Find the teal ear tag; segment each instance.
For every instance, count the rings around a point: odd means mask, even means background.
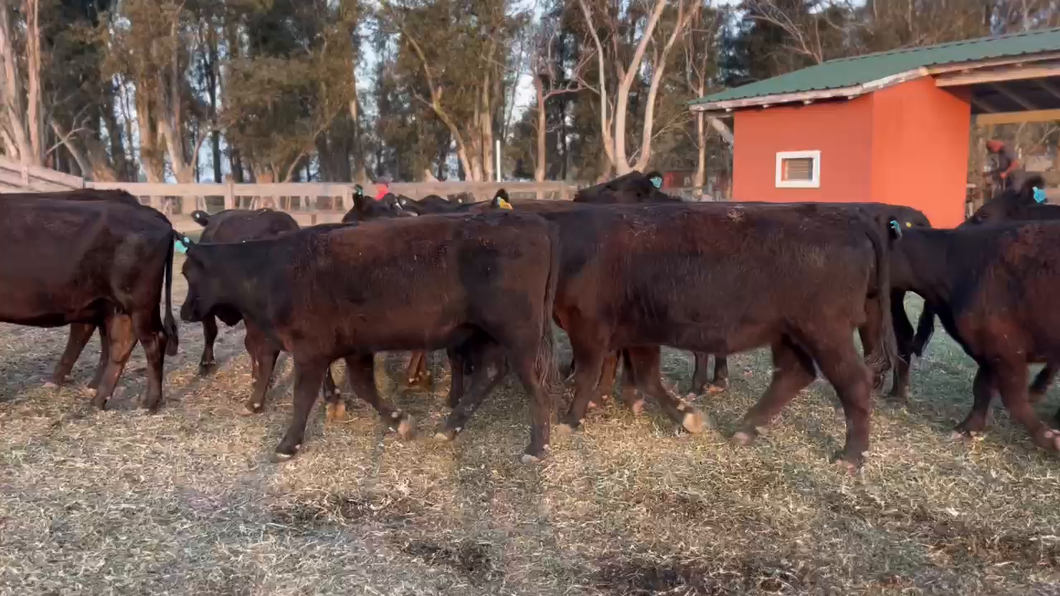
[[[1047,199],[1045,190],[1034,186],[1033,190],[1033,194],[1034,200],[1038,203],[1045,203]]]
[[[898,238],[901,238],[903,233],[900,224],[894,220],[890,220],[890,226]]]
[[[651,182],[654,187],[658,189],[662,187],[661,186],[663,181],[661,178],[653,178],[652,177]]]
[[[187,250],[183,243],[178,240],[174,240],[174,247],[177,252],[181,254],[186,254]]]

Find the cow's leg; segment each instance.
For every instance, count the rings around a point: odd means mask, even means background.
[[[96,408],[103,409],[113,393],[119,378],[136,343],[131,316],[121,314],[110,314],[106,319],[104,324],[107,328],[108,346],[108,361],[92,403]]]
[[[729,374],[727,362],[727,356],[715,354],[714,357],[715,362],[714,369],[714,376],[709,389],[712,392],[722,391],[729,386]]]
[[[536,338],[532,341],[528,340],[517,344],[508,350],[508,361],[518,375],[527,394],[531,396],[531,409],[532,419],[530,444],[526,447],[522,459],[523,463],[532,463],[538,461],[549,452],[550,426],[554,401],[550,386],[550,378],[558,376],[550,348],[546,358],[541,358],[539,363],[540,338]],[[579,363],[577,375],[581,375],[588,368],[592,369],[592,386],[588,387],[591,392],[596,390],[595,383],[599,378],[602,357],[602,353],[594,365],[583,368]],[[587,392],[583,394],[587,402],[593,393]]]
[[[410,359],[407,368],[406,378],[408,386],[419,385],[422,387],[430,387],[430,376],[427,364],[427,351],[412,351]]]
[[[245,347],[252,360],[252,375],[253,383],[251,395],[245,403],[241,415],[251,415],[259,413],[263,410],[271,379],[280,350],[261,333],[253,323],[245,322],[246,332],[244,342]]]
[[[106,324],[105,323],[98,326],[98,330],[100,342],[100,353],[95,373],[87,385],[90,394],[94,395],[102,382],[104,374],[110,359],[110,342]]]
[[[1029,391],[1029,399],[1031,403],[1036,403],[1042,400],[1047,393],[1057,373],[1057,368],[1051,364],[1046,364],[1040,372],[1036,375]]]
[[[57,387],[65,383],[73,367],[96,328],[95,324],[87,323],[75,323],[70,325],[70,330],[66,346],[62,355],[53,372],[51,381],[45,383],[46,387]]]
[[[419,363],[423,356],[423,351],[414,351],[410,353],[410,357],[406,371],[406,381],[407,385],[411,386],[415,384],[417,379],[417,374],[419,367]]]
[[[973,380],[973,407],[965,419],[954,428],[954,436],[970,438],[986,429],[990,406],[995,392],[995,383],[993,374],[988,366],[980,365]]]
[[[601,375],[598,386],[599,390],[599,397],[601,402],[606,402],[610,397],[614,385],[619,359],[619,352],[613,352],[605,358],[602,368]],[[594,408],[597,404],[595,402],[591,401],[589,405]]]
[[[1060,432],[1044,424],[1033,410],[1027,396],[1027,381],[1028,371],[1025,363],[1011,363],[1003,362],[996,366],[994,372],[994,378],[1004,405],[1009,412],[1012,418],[1024,426],[1033,439],[1037,446],[1054,451],[1060,451]]]
[[[218,333],[217,323],[215,317],[211,315],[207,315],[202,322],[204,334],[204,346],[200,361],[198,375],[205,376],[217,369],[214,355],[214,346]]]
[[[633,411],[637,415],[641,414],[644,408],[644,402],[637,392],[637,383],[635,374],[628,350],[621,350],[622,372],[620,379],[621,383],[620,390],[620,395],[623,403]]]
[[[860,468],[868,451],[872,397],[872,373],[850,339],[848,335],[835,338],[823,345],[814,346],[813,353],[822,373],[834,387],[842,405],[846,420],[847,432],[845,444],[840,459],[849,472],[853,472]]]
[[[378,413],[382,419],[392,430],[396,430],[400,437],[404,438],[410,435],[414,427],[414,419],[397,408],[387,400],[379,396],[375,385],[374,370],[374,359],[372,354],[346,356],[347,378],[352,389],[359,398],[372,406]]]
[[[288,460],[297,454],[304,441],[305,428],[311,411],[321,387],[325,371],[331,361],[323,358],[295,360],[294,383],[294,409],[289,427],[285,435],[276,449],[274,460],[279,461]]]
[[[891,305],[892,317],[899,357],[893,375],[893,387],[887,397],[900,403],[905,403],[909,401],[910,371],[913,355],[913,343],[915,335],[915,331],[908,317],[904,307],[904,292],[893,292],[891,298]]]
[[[467,353],[463,350],[452,350],[456,353],[463,353],[458,357],[465,363],[470,380],[470,386],[466,393],[461,393],[442,430],[435,435],[436,440],[453,440],[466,426],[468,421],[481,404],[485,397],[489,395],[506,373],[506,360],[495,345],[483,344]],[[496,374],[490,375],[491,365],[497,369]]]
[[[816,369],[812,358],[803,350],[786,338],[772,344],[772,356],[774,369],[770,385],[758,402],[746,412],[733,437],[734,442],[743,445],[750,445],[757,436],[795,395],[816,379]]]
[[[694,371],[689,392],[690,395],[701,395],[707,391],[709,362],[709,354],[701,352],[693,352],[694,366]]]
[[[604,342],[589,341],[582,344],[580,341],[574,349],[576,362],[574,399],[568,412],[563,418],[563,422],[556,428],[559,433],[567,433],[579,427],[586,414],[591,399],[596,394],[604,359],[607,355],[607,351],[600,347]],[[575,344],[574,336],[572,337],[572,348]]]
[[[325,404],[326,415],[325,418],[327,422],[337,422],[346,419],[346,404],[341,392],[333,378],[332,367],[330,364],[326,370],[324,378],[322,391]]]
[[[667,416],[691,433],[698,433],[702,431],[704,426],[704,419],[701,413],[694,407],[676,398],[664,387],[661,381],[661,368],[660,364],[661,352],[660,348],[637,348],[628,350],[638,387],[645,393],[655,398]]]
[[[137,338],[143,347],[148,365],[147,370],[148,375],[147,391],[142,405],[152,413],[159,411],[162,401],[162,385],[164,374],[164,362],[165,342],[162,323],[157,308],[147,311],[137,311],[132,314],[132,324]]]
[[[857,329],[862,343],[864,354],[863,361],[867,362],[887,358],[884,354],[879,353],[883,347],[877,344],[877,340],[881,335],[883,320],[882,306],[879,297],[867,299],[865,303],[866,319],[864,324]],[[886,372],[881,371],[872,380],[872,387],[877,388],[884,386]]]
[[[465,374],[471,375],[471,371],[465,371],[466,367],[470,365],[461,350],[453,348],[449,348],[447,352],[450,364],[451,374],[451,383],[447,400],[447,404],[451,409],[456,408],[465,393],[464,382]]]

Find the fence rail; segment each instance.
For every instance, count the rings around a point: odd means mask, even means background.
[[[41,167],[23,165],[4,158],[0,158],[0,192],[16,192],[37,191],[44,192],[84,188],[85,182],[83,178]]]
[[[168,215],[187,214],[196,209],[215,211],[220,209],[269,207],[292,212],[348,211],[353,205],[354,183],[225,183],[221,184],[205,183],[182,184],[107,182],[85,182],[87,188],[124,190],[137,197],[146,197],[150,205]],[[502,187],[514,198],[535,198],[557,200],[570,200],[576,190],[575,186],[561,182],[426,182],[422,183],[395,183],[388,186],[391,192],[419,199],[432,194],[447,197],[470,194],[477,200],[488,200]],[[375,184],[364,185],[365,195],[374,196],[376,192]]]

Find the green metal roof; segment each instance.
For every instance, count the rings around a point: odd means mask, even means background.
[[[1060,28],[1055,28],[1001,36],[981,38],[935,45],[896,50],[833,60],[797,71],[730,89],[689,102],[694,105],[809,91],[827,90],[856,86],[924,67],[1015,56],[1060,50]]]

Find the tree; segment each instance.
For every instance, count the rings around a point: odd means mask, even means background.
[[[19,159],[24,165],[42,166],[44,156],[41,90],[41,38],[39,0],[21,0],[21,15],[24,20],[19,26],[15,22],[15,9],[11,0],[0,0],[0,61],[3,69],[2,86],[3,97],[0,135],[6,155]],[[25,55],[25,76],[20,72],[19,55]],[[24,38],[18,44],[19,29],[24,29]]]
[[[660,31],[658,25],[668,3],[664,0],[655,0],[654,5],[631,4],[623,15],[623,5],[589,6],[586,0],[577,0],[596,49],[597,63],[597,85],[595,90],[599,98],[599,114],[604,152],[612,168],[620,175],[635,169],[644,170],[651,159],[651,146],[654,135],[654,113],[658,91],[666,70],[670,53],[677,39],[685,33],[691,20],[700,12],[701,4],[678,0],[672,26],[668,36]],[[630,106],[630,94],[634,83],[644,70],[650,70],[649,88],[645,99],[639,156],[631,163],[631,153],[627,148],[627,123]],[[617,84],[613,106],[608,97],[608,62],[612,63]],[[621,54],[621,41],[629,41],[635,48],[631,58],[625,60]],[[605,39],[610,41],[610,52],[605,51],[596,20],[604,24]],[[650,44],[653,60],[646,67],[641,65]],[[635,31],[641,31],[640,40],[635,40]],[[594,21],[594,14],[600,17]]]

